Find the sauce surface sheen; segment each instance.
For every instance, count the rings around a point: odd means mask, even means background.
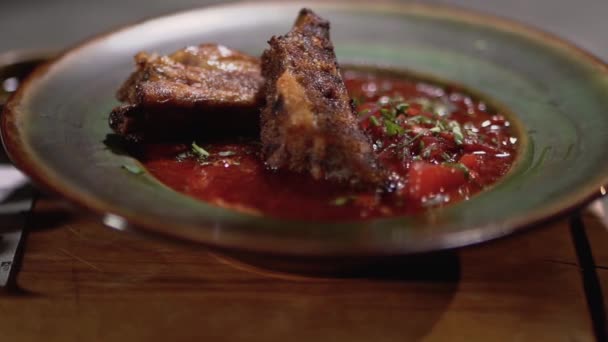
[[[375,75],[371,73],[347,71],[344,76],[345,83],[354,102],[361,127],[371,139],[380,164],[389,174],[389,185],[383,190],[354,190],[346,186],[323,181],[316,181],[306,175],[268,170],[259,155],[260,145],[257,141],[241,139],[223,142],[198,142],[202,150],[185,143],[148,144],[143,146],[138,157],[150,173],[172,189],[215,205],[253,214],[288,219],[325,221],[356,220],[408,215],[467,199],[497,181],[509,171],[516,156],[518,140],[508,119],[489,108],[482,102],[454,89],[406,79]]]

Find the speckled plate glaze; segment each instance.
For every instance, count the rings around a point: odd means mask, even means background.
[[[463,246],[501,237],[567,213],[599,195],[600,187],[608,182],[608,80],[608,69],[600,61],[571,45],[549,35],[500,19],[447,8],[412,5],[362,5],[323,3],[307,5],[332,21],[332,36],[341,63],[377,65],[429,74],[482,92],[514,113],[525,129],[526,145],[515,168],[497,185],[468,201],[415,216],[359,222],[327,223],[307,223],[252,216],[209,205],[172,191],[146,174],[136,175],[125,171],[121,166],[138,163],[129,156],[108,148],[104,142],[110,133],[107,123],[108,112],[117,104],[113,94],[132,69],[132,55],[142,50],[166,53],[198,42],[217,42],[255,54],[260,54],[270,36],[288,31],[300,7],[294,4],[280,3],[243,4],[195,10],[146,21],[91,40],[70,50],[55,61],[40,68],[27,80],[7,106],[2,119],[2,138],[12,160],[38,183],[99,214],[109,226],[197,242],[218,248],[256,252],[307,256],[382,255],[418,253]]]

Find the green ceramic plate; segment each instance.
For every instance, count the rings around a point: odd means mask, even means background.
[[[102,215],[104,222],[111,227],[154,233],[222,248],[296,255],[379,255],[424,252],[473,244],[506,235],[573,210],[599,194],[600,187],[608,182],[608,78],[608,67],[579,49],[552,36],[499,19],[446,8],[419,6],[374,6],[320,3],[308,5],[332,21],[332,35],[340,61],[346,63],[379,65],[425,73],[479,90],[509,108],[524,126],[528,142],[515,169],[498,185],[468,201],[416,216],[354,223],[308,223],[256,217],[208,205],[168,189],[147,175],[133,175],[120,166],[138,163],[130,157],[107,148],[103,141],[110,132],[107,123],[108,112],[117,104],[113,94],[132,69],[132,55],[142,50],[166,53],[198,42],[218,42],[255,54],[260,54],[270,36],[288,31],[299,9],[295,4],[267,3],[263,4],[244,4],[196,10],[151,20],[96,38],[69,51],[57,60],[37,70],[7,105],[2,124],[3,141],[14,162],[38,183]]]

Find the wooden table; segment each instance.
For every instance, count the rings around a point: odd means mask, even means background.
[[[16,281],[17,288],[0,294],[0,341],[349,341],[583,341],[606,340],[603,292],[608,290],[608,233],[590,216],[565,220],[507,239],[430,258],[440,262],[394,264],[388,271],[362,270],[358,274],[337,279],[276,274],[243,267],[201,249],[159,242],[105,228],[89,216],[66,209],[57,199],[43,198],[37,201],[28,221],[29,234],[25,246],[22,267]]]

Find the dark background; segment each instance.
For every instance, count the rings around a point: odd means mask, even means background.
[[[224,2],[216,0],[0,0],[0,52],[17,49],[48,48],[63,48],[94,34],[144,18],[197,7]],[[599,57],[608,61],[608,0],[427,0],[416,2],[456,5],[511,18],[534,25],[563,37],[590,51]]]

